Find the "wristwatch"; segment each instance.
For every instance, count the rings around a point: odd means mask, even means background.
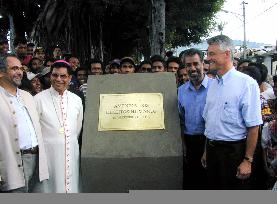
[[[244,159],[245,160],[251,163],[253,162],[253,158],[251,157],[249,157],[245,156]]]

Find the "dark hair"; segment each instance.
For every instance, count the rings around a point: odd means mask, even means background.
[[[19,37],[14,39],[14,44],[13,42],[14,47],[16,47],[20,44],[27,44],[27,40],[24,38]]]
[[[158,61],[162,62],[165,67],[165,62],[164,58],[160,55],[154,55],[152,56],[151,56],[150,60],[151,64],[152,64],[157,61]]]
[[[32,94],[33,96],[32,92],[32,88],[31,79],[30,81],[27,77],[27,73],[25,72],[23,72],[23,74],[20,86],[19,87],[19,88],[28,92]]]
[[[73,71],[69,63],[63,62],[54,62],[51,67],[51,72],[50,70],[51,74],[54,68],[66,68],[69,75],[72,75],[73,73]]]
[[[168,64],[172,62],[174,62],[178,64],[180,68],[182,65],[182,63],[179,57],[175,56],[172,56],[168,58],[166,62],[166,66],[168,67]]]
[[[35,73],[39,71],[33,70],[32,65],[32,64],[34,60],[40,60],[38,61],[42,62],[42,60],[36,57],[34,57],[29,61],[28,65],[28,69],[29,68],[31,72]]]
[[[274,84],[277,83],[277,75],[275,75],[274,74],[273,79]]]
[[[206,72],[206,76],[207,75],[209,74],[214,76],[214,78],[217,74],[217,70],[210,70]]]
[[[86,68],[84,67],[86,66],[82,66],[78,67],[75,71],[76,75],[77,75],[78,71],[86,71],[86,73],[88,73],[88,69]]]
[[[101,65],[102,70],[103,68],[103,62],[99,59],[91,59],[90,62],[90,67],[91,65],[91,64],[100,63]]]
[[[27,47],[34,47],[35,45],[35,44],[31,42],[27,44]]]
[[[140,63],[138,67],[139,68],[140,68],[145,64],[150,64],[151,66],[151,62],[149,60],[145,60],[141,62]]]
[[[254,66],[258,68],[261,74],[261,82],[265,82],[267,78],[268,73],[268,69],[267,68],[264,64],[255,62],[251,62],[250,64],[249,62],[249,66]]]
[[[258,85],[260,86],[262,83],[262,76],[260,71],[258,67],[249,65],[250,66],[245,67],[241,72],[248,75],[257,81]]]
[[[242,59],[238,61],[237,67],[239,67],[241,64],[246,63],[250,63],[252,61],[248,59]]]
[[[55,59],[52,57],[48,58],[47,57],[44,63],[44,67],[45,66],[48,64],[46,63],[50,61],[51,62],[55,62]]]
[[[198,49],[194,48],[190,48],[190,49],[185,50],[182,54],[181,58],[184,64],[185,62],[185,57],[188,56],[193,56],[197,54],[200,58],[200,59],[202,63],[204,59],[204,55],[202,51]]]

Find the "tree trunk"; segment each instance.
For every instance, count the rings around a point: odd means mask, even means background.
[[[14,46],[13,46],[15,35],[15,31],[13,18],[10,14],[8,15],[10,27],[10,47],[13,54],[14,52]]]
[[[160,55],[164,56],[164,52],[165,32],[165,0],[151,0],[152,5],[151,22],[151,35],[150,39],[151,51],[151,55],[159,54]]]

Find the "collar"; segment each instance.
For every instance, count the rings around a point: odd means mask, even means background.
[[[16,93],[16,95],[15,96],[11,94],[7,91],[6,92],[6,88],[5,90],[1,85],[0,87],[0,92],[4,93],[6,96],[13,97],[17,97],[17,99],[20,95],[19,92],[19,88],[17,88]]]
[[[208,86],[208,80],[209,80],[207,75],[204,75],[204,77],[202,81],[199,90],[201,87],[202,86],[205,88],[209,87]],[[187,82],[189,83],[188,89],[189,88],[193,90],[195,89],[194,86],[191,81]]]
[[[225,84],[233,75],[233,73],[237,72],[236,71],[235,67],[232,67],[231,69],[222,76],[221,77],[217,75],[216,78],[218,82],[218,83],[222,83],[224,86]]]
[[[67,95],[67,91],[66,89],[63,93],[63,95],[60,95],[59,92],[56,91],[53,87],[52,85],[50,88],[50,90],[51,94],[56,97],[63,96],[66,96]]]

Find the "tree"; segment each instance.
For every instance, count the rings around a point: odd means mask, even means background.
[[[159,54],[164,55],[164,51],[165,33],[165,0],[151,0],[151,35],[150,39],[151,55]]]
[[[3,6],[14,19],[15,33],[18,36],[24,36],[26,32],[29,39],[34,41],[39,45],[45,47],[50,52],[52,46],[58,44],[64,48],[64,50],[80,57],[82,61],[88,60],[93,57],[104,59],[105,61],[115,58],[119,58],[136,53],[134,57],[139,58],[141,54],[147,58],[150,56],[152,47],[152,54],[157,52],[162,53],[165,45],[172,48],[198,42],[209,33],[209,29],[213,24],[213,19],[215,14],[222,6],[224,0],[114,0],[21,0],[3,0]]]

